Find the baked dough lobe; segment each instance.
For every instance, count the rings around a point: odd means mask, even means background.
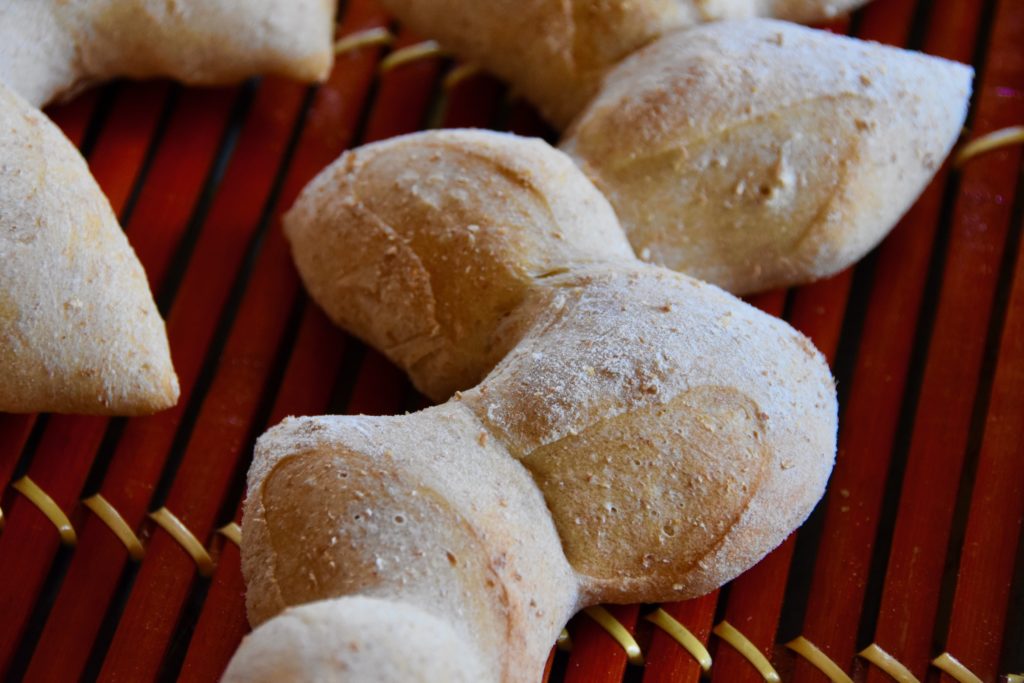
[[[164,325],[150,293],[144,271],[80,154],[48,118],[0,83],[0,377],[0,411],[108,414],[147,414],[172,406],[178,398],[178,384],[171,362]]]
[[[235,82],[254,75],[271,73],[308,81],[325,79],[332,63],[332,41],[336,0],[74,0],[7,0],[0,5],[0,79],[37,107],[59,98],[66,98],[88,85],[116,77],[146,78],[170,77],[196,86]]]
[[[855,262],[877,244],[907,211],[943,162],[960,133],[969,102],[972,70],[958,63],[776,21],[759,19],[709,24],[664,37],[628,58],[609,73],[600,92],[573,124],[560,145],[609,198],[638,256],[742,294],[804,283],[834,274]]]
[[[565,127],[598,91],[603,75],[619,61],[662,35],[703,22],[764,16],[802,22],[821,21],[864,4],[864,0],[494,0],[470,2],[460,0],[383,0],[383,4],[405,23],[423,35],[435,38],[462,58],[482,66],[504,79],[536,106],[554,126]]]

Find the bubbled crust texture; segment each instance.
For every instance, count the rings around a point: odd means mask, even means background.
[[[256,74],[272,73],[307,81],[326,79],[332,60],[331,45],[335,0],[96,0],[7,0],[0,5],[0,78],[32,104],[40,107],[56,98],[67,97],[89,84],[120,76],[138,78],[171,77],[189,84],[206,85],[234,82]]]
[[[561,144],[611,201],[638,255],[644,259],[676,269],[740,294],[802,283],[831,275],[856,261],[881,240],[922,191],[958,137],[968,106],[972,70],[957,63],[768,20],[711,24],[668,36],[631,56],[607,76],[602,91],[574,123]]]
[[[632,252],[607,201],[567,158],[541,141],[479,131],[444,131],[400,137],[345,153],[306,188],[283,221],[306,288],[336,323],[371,343],[408,372],[417,388],[435,400],[446,400],[454,391],[475,386],[523,334],[522,303],[535,282],[563,270],[568,265],[633,259]]]
[[[601,78],[614,64],[663,34],[704,21],[762,16],[809,22],[824,19],[862,4],[865,0],[490,0],[486,2],[466,2],[462,0],[383,0],[383,4],[406,24],[422,34],[436,39],[466,60],[479,64],[507,81],[538,108],[550,122],[561,128],[568,124],[599,89]]]
[[[0,411],[117,414],[149,413],[172,406],[178,397],[178,383],[172,367],[164,325],[149,292],[145,274],[101,192],[76,149],[46,117],[0,83],[0,377]]]

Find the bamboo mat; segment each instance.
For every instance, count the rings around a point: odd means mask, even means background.
[[[164,82],[108,85],[48,112],[85,154],[145,267],[167,324],[183,397],[176,409],[138,419],[0,415],[0,676],[8,680],[215,681],[246,631],[235,531],[252,444],[262,430],[289,414],[394,413],[425,405],[401,374],[375,353],[333,328],[301,292],[278,219],[311,177],[348,147],[427,127],[480,126],[552,137],[535,114],[488,77],[452,62],[394,24],[372,0],[349,0],[340,16],[339,37],[358,35],[339,56],[330,82],[315,90],[271,77],[234,88],[195,91]],[[827,355],[838,380],[842,410],[839,456],[826,498],[804,527],[752,570],[704,599],[657,606],[608,606],[610,622],[579,614],[568,626],[569,640],[551,656],[551,681],[696,681],[704,646],[713,663],[703,675],[717,683],[771,678],[724,636],[731,626],[769,661],[784,682],[829,680],[788,644],[819,649],[844,676],[880,683],[904,671],[921,680],[993,681],[1024,670],[1024,313],[1022,146],[1003,148],[942,171],[890,237],[856,268],[812,286],[754,297],[752,303],[793,323]],[[976,91],[965,139],[1024,122],[1024,3],[1019,0],[877,0],[831,29],[975,64]],[[953,679],[931,661],[946,652],[977,677]],[[28,493],[35,484],[55,505],[48,518]],[[110,505],[123,521],[112,526],[94,511]]]

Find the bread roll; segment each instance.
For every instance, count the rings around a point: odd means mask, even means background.
[[[0,79],[37,107],[72,94],[93,83],[121,76],[134,78],[171,77],[195,86],[235,82],[256,74],[272,73],[309,81],[325,79],[332,62],[333,19],[336,0],[132,0],[6,0],[0,4]]]
[[[599,94],[574,123],[560,145],[609,198],[638,255],[645,260],[679,270],[739,294],[804,283],[836,273],[858,260],[885,236],[917,198],[958,138],[969,102],[972,69],[954,62],[763,19],[710,24],[667,36],[628,58],[608,75]]]
[[[602,76],[619,61],[660,36],[697,23],[715,20],[767,16],[803,22],[821,21],[861,5],[866,0],[564,0],[492,0],[485,2],[467,2],[463,0],[383,0],[383,4],[405,23],[423,35],[435,38],[462,58],[482,66],[502,78],[534,104],[557,127],[565,127],[598,90]]]
[[[561,153],[540,142],[494,133],[453,131],[411,135],[348,152],[305,190],[285,220],[301,274],[315,297],[336,320],[360,322],[360,335],[383,351],[394,347],[397,320],[408,324],[417,354],[391,353],[425,387],[458,387],[479,372],[487,376],[440,406],[397,417],[348,416],[289,419],[260,438],[249,477],[241,544],[250,619],[259,626],[228,668],[228,680],[272,680],[295,663],[329,681],[387,677],[404,665],[402,649],[380,645],[374,633],[404,629],[421,614],[444,623],[421,642],[445,641],[437,646],[410,645],[410,659],[424,672],[460,667],[488,681],[534,681],[540,676],[551,642],[572,612],[592,603],[676,600],[707,593],[752,565],[803,521],[823,492],[835,453],[837,396],[822,355],[799,332],[708,284],[635,259],[615,232],[607,206]],[[459,325],[472,321],[482,329],[471,344],[463,345]],[[477,272],[494,273],[503,286],[487,287]],[[348,245],[356,255],[333,261]],[[364,320],[372,301],[378,320]],[[277,637],[293,628],[303,636]]]
[[[114,414],[145,414],[172,406],[178,398],[178,383],[172,367],[164,325],[151,296],[143,269],[78,151],[43,114],[0,83],[0,378],[0,411]]]

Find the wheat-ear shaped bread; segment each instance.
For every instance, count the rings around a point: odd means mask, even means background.
[[[0,411],[114,414],[144,414],[170,407],[178,398],[178,384],[171,362],[164,325],[152,299],[143,269],[120,228],[108,202],[92,178],[80,153],[48,118],[0,83],[0,378]]]
[[[289,418],[260,438],[249,477],[241,543],[250,619],[258,628],[244,641],[224,680],[535,681],[560,628],[575,610],[594,603],[675,600],[707,593],[753,564],[800,524],[822,494],[836,451],[836,395],[828,367],[809,341],[784,323],[714,287],[634,258],[607,202],[564,155],[541,141],[481,131],[445,131],[404,136],[347,153],[310,183],[284,221],[297,264],[309,291],[333,319],[381,350],[409,372],[417,386],[438,400],[459,389],[448,402],[410,415]]]
[[[37,107],[59,98],[67,98],[88,85],[116,77],[146,78],[167,76],[196,86],[237,82],[253,75],[271,73],[309,81],[326,79],[333,57],[331,48],[336,0],[73,0],[6,0],[0,4],[0,79]]]

